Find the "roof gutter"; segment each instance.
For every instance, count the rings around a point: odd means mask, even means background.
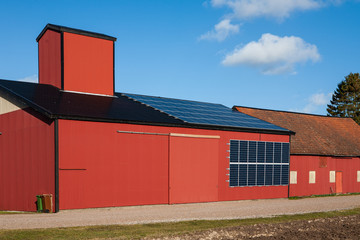
[[[342,155],[326,154],[310,153],[290,153],[290,155],[299,156],[312,156],[327,157],[344,158],[360,158],[360,155]]]

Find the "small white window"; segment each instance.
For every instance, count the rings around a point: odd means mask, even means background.
[[[309,171],[309,184],[314,184],[316,181],[316,172],[314,171]]]
[[[290,171],[290,184],[297,184],[297,171]]]
[[[330,171],[330,173],[329,180],[330,178],[329,182],[331,183],[335,183],[336,177],[335,178],[336,174],[335,171]]]
[[[360,171],[357,171],[357,182],[360,182]]]

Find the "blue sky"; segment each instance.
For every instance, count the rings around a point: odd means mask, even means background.
[[[115,91],[220,103],[230,107],[234,105],[322,114],[326,114],[326,105],[339,82],[351,72],[359,72],[360,40],[360,22],[358,16],[360,8],[360,1],[324,0],[187,0],[162,1],[158,0],[84,1],[13,1],[0,2],[0,79],[37,81],[37,44],[35,39],[47,23],[55,24],[97,32],[117,37],[115,55]]]

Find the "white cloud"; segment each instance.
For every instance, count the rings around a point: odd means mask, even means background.
[[[17,81],[28,82],[38,83],[38,78],[37,74],[33,74],[35,75],[28,76],[17,80]]]
[[[306,62],[310,60],[314,62],[318,61],[321,58],[316,46],[305,42],[302,38],[291,36],[281,37],[267,33],[262,35],[258,41],[253,41],[240,48],[237,48],[226,56],[222,62],[223,65],[227,66],[242,65],[246,65],[258,68],[265,74],[279,74],[289,72],[294,73],[294,64],[299,63]]]
[[[208,32],[204,34],[199,37],[199,40],[216,40],[220,42],[225,40],[230,34],[235,34],[239,32],[239,25],[233,24],[230,23],[230,19],[225,19],[215,25],[214,30]]]
[[[325,94],[323,93],[318,93],[311,95],[307,100],[307,105],[300,111],[302,112],[309,113],[313,113],[317,111],[320,107],[322,108],[326,106],[329,103],[332,96],[332,93]]]
[[[328,104],[332,95],[331,93],[326,94],[326,95],[323,93],[316,93],[318,94],[313,94],[309,99],[310,103],[315,104],[313,105],[319,106]]]
[[[229,7],[232,11],[231,17],[233,18],[244,19],[267,16],[265,17],[274,17],[280,19],[282,19],[290,16],[291,13],[295,11],[302,11],[316,9],[325,6],[327,2],[333,3],[335,1],[333,0],[323,1],[319,0],[211,0],[212,7]],[[340,0],[334,0],[337,2]]]

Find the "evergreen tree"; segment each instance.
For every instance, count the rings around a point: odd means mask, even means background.
[[[356,122],[360,125],[360,78],[359,73],[350,73],[343,81],[339,83],[337,89],[335,90],[331,100],[327,107],[328,116],[347,117],[351,117]]]

